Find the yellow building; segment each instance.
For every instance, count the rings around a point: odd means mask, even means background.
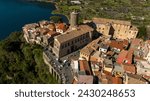
[[[106,36],[112,36],[113,38],[122,39],[129,39],[136,38],[136,37],[138,33],[138,29],[134,26],[132,26],[130,21],[116,20],[109,19],[103,18],[93,18],[92,22],[93,20],[93,22],[96,26],[97,31]]]

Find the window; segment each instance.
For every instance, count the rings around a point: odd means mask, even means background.
[[[80,41],[79,37],[78,40],[79,41]]]
[[[82,39],[82,37],[80,37],[80,42]]]
[[[75,42],[72,41],[71,43],[73,44]]]
[[[85,35],[83,35],[83,40],[85,37]]]
[[[66,43],[64,47],[67,47],[67,45]]]
[[[70,52],[69,48],[67,51],[68,55]]]
[[[88,33],[86,33],[86,38],[88,38]]]
[[[77,43],[77,39],[75,39],[75,43]]]
[[[61,47],[63,50],[64,46],[64,45],[62,45]]]

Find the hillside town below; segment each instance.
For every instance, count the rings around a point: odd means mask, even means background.
[[[27,43],[34,44],[38,44],[44,47],[43,56],[44,62],[48,65],[50,73],[60,82],[58,83],[67,84],[126,84],[150,84],[150,40],[145,40],[136,38],[138,34],[138,29],[136,26],[132,25],[130,21],[116,20],[112,19],[100,18],[94,18],[91,20],[84,20],[82,24],[77,24],[80,16],[78,12],[74,11],[70,15],[70,25],[63,22],[55,23],[51,21],[47,21],[45,20],[37,22],[39,23],[26,24],[23,28],[24,37]]]

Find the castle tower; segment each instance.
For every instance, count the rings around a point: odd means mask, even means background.
[[[72,13],[71,11],[70,18],[70,26],[72,27],[76,27],[78,24],[78,19],[79,13],[75,11],[73,11]]]

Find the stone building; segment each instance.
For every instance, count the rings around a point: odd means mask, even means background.
[[[92,28],[87,25],[79,25],[76,30],[67,31],[67,32],[61,35],[55,37],[54,42],[53,53],[55,53],[55,55],[59,58],[60,58],[77,50],[81,48],[87,44],[92,41],[93,29],[94,28]]]
[[[55,37],[54,42],[53,53],[59,58],[60,58],[73,52],[81,48],[86,45],[90,42],[92,41],[94,29],[90,27],[87,25],[78,25],[78,13],[74,11],[75,12],[71,12],[70,17],[70,28],[64,33],[60,35]]]
[[[27,42],[31,44],[38,44],[44,46],[42,45],[46,46],[50,44],[49,43],[53,41],[53,37],[58,35],[61,33],[58,33],[55,31],[48,29],[50,28],[46,26],[48,25],[45,25],[46,22],[45,21],[41,21],[41,22],[38,23],[40,24],[35,23],[31,24],[28,24],[23,27],[24,37]]]
[[[73,27],[77,26],[78,24],[78,19],[79,15],[78,12],[74,11],[75,12],[71,12],[70,17],[70,26]]]
[[[27,24],[22,28],[23,30],[25,40],[29,43],[32,44],[34,43],[37,44],[44,46],[46,46],[52,44],[54,39],[54,36],[56,36],[60,34],[63,34],[67,29],[68,28],[66,24],[64,23],[53,23],[49,21],[43,20],[41,21],[40,21],[37,23]]]
[[[114,38],[123,39],[129,39],[136,38],[138,31],[138,29],[134,26],[131,25],[131,22],[128,21],[116,20],[101,18],[93,18],[93,20],[92,20],[96,27],[97,31],[106,36],[110,36]]]

